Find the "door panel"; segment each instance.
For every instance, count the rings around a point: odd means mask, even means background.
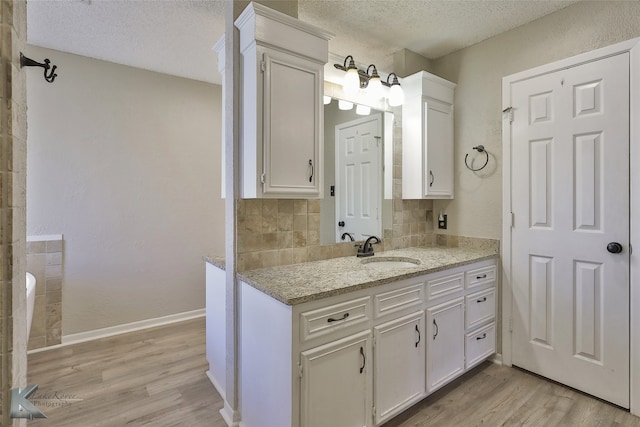
[[[512,127],[512,209],[514,216],[512,235],[512,258],[514,303],[513,322],[513,364],[574,387],[624,407],[629,407],[629,55],[621,55],[514,83],[511,92],[514,115]],[[614,241],[623,244],[623,253],[615,254],[607,252],[607,244]]]
[[[336,161],[336,217],[339,221],[344,221],[345,225],[336,229],[336,241],[340,242],[342,233],[346,232],[351,233],[355,240],[363,240],[372,235],[380,236],[382,231],[381,210],[382,163],[381,158],[382,148],[381,143],[382,129],[381,115],[373,115],[368,117],[341,124],[336,127],[337,156]]]
[[[343,426],[348,427],[365,427],[370,425],[371,415],[371,399],[369,392],[371,385],[370,362],[366,359],[371,353],[371,332],[367,331],[308,350],[301,353],[301,360],[303,375],[301,382],[301,427]]]

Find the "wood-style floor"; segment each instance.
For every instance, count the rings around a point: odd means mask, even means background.
[[[227,427],[219,412],[224,403],[205,374],[208,367],[205,356],[205,323],[203,318],[126,334],[28,355],[28,384],[38,384],[39,388],[30,399],[49,419],[29,421],[28,426],[48,427],[139,426],[196,426]],[[48,400],[36,400],[37,396]]]
[[[204,318],[175,324],[29,355],[29,384],[39,384],[39,389],[30,399],[47,415],[49,419],[29,421],[28,425],[41,427],[144,426],[227,427],[219,413],[223,403],[206,376]],[[485,362],[467,375],[437,392],[389,422],[383,427],[441,426],[445,427],[498,426],[621,426],[640,427],[640,419],[619,408],[523,371]]]

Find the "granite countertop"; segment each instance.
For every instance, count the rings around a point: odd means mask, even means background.
[[[380,254],[370,258],[358,258],[354,256],[283,266],[238,272],[239,279],[281,302],[288,305],[294,305],[405,279],[497,257],[497,253],[493,250],[434,247],[427,248],[411,248],[381,252]],[[418,259],[421,263],[413,267],[390,268],[380,269],[368,267],[361,261],[387,257],[400,257]],[[215,263],[213,259],[204,258],[209,262]]]
[[[223,256],[214,256],[210,255],[208,256],[204,256],[203,259],[204,261],[213,265],[223,270],[225,270],[225,257]]]

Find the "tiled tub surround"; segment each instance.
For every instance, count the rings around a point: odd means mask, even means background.
[[[394,269],[390,268],[382,270],[370,268],[363,264],[364,259],[351,256],[292,265],[257,269],[238,273],[239,279],[281,302],[288,305],[294,305],[313,300],[320,299],[353,291],[439,271],[497,257],[498,253],[492,249],[478,249],[431,247],[429,248],[410,248],[387,251],[374,257],[383,258],[390,256],[417,259],[421,262],[414,267]],[[207,261],[219,267],[223,266],[222,258],[207,258]]]
[[[27,244],[27,271],[31,272],[36,278],[36,295],[33,319],[28,346],[29,350],[53,345],[61,343],[61,323],[63,268],[63,238],[50,238],[29,237]]]

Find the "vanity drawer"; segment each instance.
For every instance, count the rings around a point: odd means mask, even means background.
[[[449,275],[433,279],[427,280],[427,287],[428,299],[431,300],[453,293],[460,291],[464,289],[464,273],[457,273],[455,274]]]
[[[479,363],[494,353],[495,353],[495,322],[466,335],[465,352],[465,368],[467,369]]]
[[[467,330],[475,327],[495,317],[496,298],[495,297],[496,292],[494,287],[486,290],[469,295],[466,298],[466,305],[465,328]]]
[[[496,266],[495,264],[467,271],[465,280],[467,289],[478,287],[490,283],[495,282],[496,278]]]
[[[424,301],[424,284],[420,283],[420,284],[405,287],[391,291],[378,294],[374,296],[374,318],[378,318],[382,316],[402,310],[407,308],[422,304]]]
[[[362,323],[368,322],[371,317],[371,300],[369,296],[360,298],[300,313],[301,319],[300,332],[302,342],[349,327]]]

